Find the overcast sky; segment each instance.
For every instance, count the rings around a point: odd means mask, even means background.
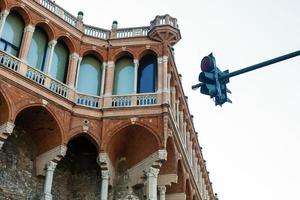
[[[300,49],[300,0],[294,0],[169,0],[154,0],[150,1],[136,0],[111,1],[81,0],[56,0],[56,2],[75,15],[80,10],[84,12],[84,22],[91,25],[109,29],[113,20],[117,20],[120,27],[132,27],[149,25],[151,20],[157,15],[168,14],[177,18],[182,36],[182,40],[175,46],[175,54],[178,71],[183,74],[183,84],[194,119],[196,129],[199,133],[199,138],[213,185],[214,191],[218,193],[220,200],[269,200],[300,199],[299,191],[300,187],[300,77],[300,57],[289,60],[233,78],[228,86],[232,93],[230,97],[234,104],[226,104],[222,107],[215,107],[213,101],[207,96],[199,94],[199,91],[191,91],[190,86],[197,83],[201,59],[212,51],[215,55],[218,67],[223,70],[228,69],[232,71]]]

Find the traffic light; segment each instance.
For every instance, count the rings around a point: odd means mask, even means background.
[[[201,69],[202,71],[199,75],[198,80],[200,83],[196,85],[192,86],[192,89],[196,89],[200,87],[200,92],[203,94],[208,95],[215,100],[215,105],[219,105],[221,106],[226,102],[230,102],[231,104],[231,100],[227,97],[227,93],[232,93],[227,89],[226,84],[229,83],[229,79],[222,79],[222,76],[229,73],[228,70],[223,72],[216,66],[216,63],[215,58],[212,53],[207,56],[204,57],[201,62]]]

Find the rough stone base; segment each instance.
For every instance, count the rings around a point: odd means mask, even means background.
[[[41,198],[40,194],[43,189],[44,177],[36,177],[35,172],[34,161],[36,156],[36,152],[35,143],[32,137],[24,131],[19,128],[15,128],[14,132],[8,138],[5,142],[1,151],[0,152],[0,200],[38,200]]]

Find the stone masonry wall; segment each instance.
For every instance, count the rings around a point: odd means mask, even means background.
[[[12,134],[6,141],[0,152],[0,200],[37,200],[41,199],[41,194],[43,190],[44,177],[37,177],[35,171],[34,162],[36,155],[36,147],[34,141],[31,136],[19,127],[16,127]]]

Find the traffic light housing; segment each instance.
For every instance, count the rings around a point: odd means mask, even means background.
[[[192,86],[192,89],[196,89],[200,87],[200,92],[203,94],[208,95],[215,100],[215,105],[217,105],[222,106],[224,103],[228,102],[232,103],[230,99],[228,98],[227,93],[232,93],[227,88],[226,84],[229,83],[229,79],[225,79],[221,77],[229,73],[228,70],[227,70],[223,72],[216,66],[216,63],[215,58],[212,53],[207,56],[204,57],[201,62],[201,68],[202,72],[200,72],[198,79],[200,83],[196,85]]]

